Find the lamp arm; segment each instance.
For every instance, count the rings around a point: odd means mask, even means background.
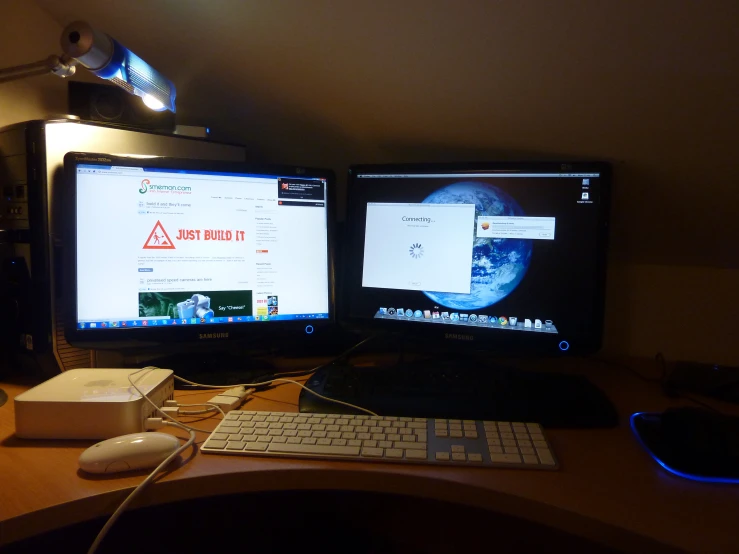
[[[51,55],[45,59],[37,62],[0,69],[0,83],[21,79],[34,76],[52,73],[64,78],[75,74],[75,60],[66,55],[59,56],[55,55]]]

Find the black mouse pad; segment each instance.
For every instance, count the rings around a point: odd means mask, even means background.
[[[671,474],[684,478],[696,481],[714,483],[726,483],[739,484],[739,465],[736,458],[696,451],[686,445],[666,440],[662,431],[662,413],[639,412],[631,415],[631,427],[638,440],[656,462]],[[720,447],[716,452],[721,452]]]

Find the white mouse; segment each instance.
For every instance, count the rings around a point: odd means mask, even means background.
[[[86,472],[100,474],[154,468],[180,447],[180,442],[175,436],[157,432],[142,432],[117,437],[105,440],[94,445],[85,450],[79,457],[79,467]]]

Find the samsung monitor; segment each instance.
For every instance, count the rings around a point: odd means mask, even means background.
[[[66,338],[76,346],[123,349],[176,342],[241,340],[262,341],[274,337],[319,335],[335,321],[332,255],[334,178],[330,170],[283,166],[261,166],[238,163],[166,158],[135,158],[86,153],[70,153],[65,156],[67,219],[65,242]]]
[[[394,165],[357,166],[350,168],[348,224],[351,230],[347,292],[348,316],[352,321],[433,339],[432,345],[445,344],[509,354],[548,353],[590,353],[600,348],[603,324],[606,252],[611,174],[608,163],[509,163]]]

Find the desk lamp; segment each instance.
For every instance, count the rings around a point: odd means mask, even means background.
[[[41,61],[0,70],[0,83],[32,76],[52,73],[63,78],[74,75],[78,63],[99,77],[111,81],[131,94],[141,97],[145,105],[155,111],[169,110],[175,112],[175,102],[176,92],[174,84],[163,76],[135,54],[108,35],[94,29],[87,22],[77,21],[68,25],[63,31],[60,39],[63,52],[62,56],[52,55]]]

